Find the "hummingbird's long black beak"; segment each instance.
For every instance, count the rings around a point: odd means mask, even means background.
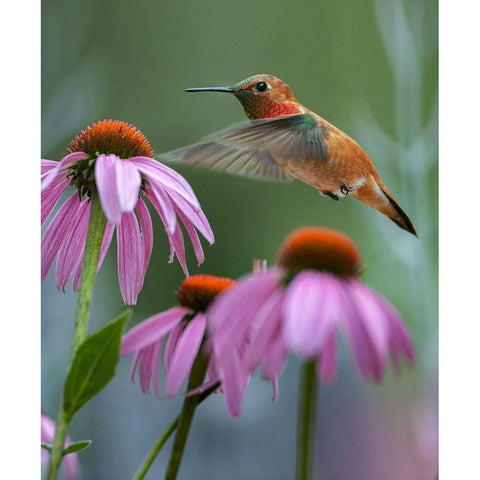
[[[185,92],[195,92],[210,91],[217,92],[232,93],[235,91],[230,87],[205,87],[201,88],[191,88],[185,89]]]

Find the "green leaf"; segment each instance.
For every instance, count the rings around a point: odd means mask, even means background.
[[[70,367],[64,387],[63,398],[63,407],[67,417],[71,418],[76,411],[103,389],[114,376],[119,357],[121,338],[125,325],[131,314],[131,310],[126,310],[121,315],[101,329],[88,337],[79,347]]]
[[[83,441],[78,441],[73,443],[69,445],[65,448],[63,449],[62,454],[64,456],[73,453],[78,452],[90,446],[92,442],[91,440],[81,440]]]
[[[52,451],[53,447],[53,445],[48,443],[43,443],[42,441],[41,446],[41,447],[50,452]]]

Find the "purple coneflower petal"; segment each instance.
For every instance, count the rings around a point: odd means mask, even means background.
[[[139,199],[137,205],[137,212],[140,225],[142,240],[143,240],[144,254],[144,259],[143,272],[142,277],[144,278],[151,257],[153,245],[153,234],[152,221],[148,209],[142,199]]]
[[[42,190],[47,189],[51,184],[57,175],[62,175],[63,178],[65,178],[64,171],[67,167],[76,162],[84,159],[88,158],[88,154],[81,152],[75,152],[66,156],[59,162],[58,162],[56,167],[52,168],[45,174],[44,179],[41,186]]]
[[[117,255],[119,284],[123,299],[126,305],[135,305],[138,293],[141,289],[143,282],[144,248],[137,219],[133,212],[123,213],[121,224],[117,226],[117,237],[118,251]]]
[[[177,345],[181,335],[185,326],[184,321],[175,327],[170,333],[166,342],[165,346],[164,357],[164,361],[165,371],[168,372],[170,368],[171,362]]]
[[[58,211],[47,228],[43,236],[41,244],[41,279],[44,280],[65,238],[72,228],[74,224],[76,216],[76,212],[80,206],[80,202],[76,193],[72,194]]]
[[[198,200],[189,184],[182,176],[172,169],[161,163],[149,157],[132,157],[128,160],[135,164],[139,170],[143,173],[151,185],[157,185],[163,189],[173,190],[193,204],[200,207]]]
[[[50,186],[41,192],[41,225],[43,225],[46,220],[50,215],[61,196],[68,187],[68,180],[61,176],[57,176],[53,181]]]
[[[246,364],[249,369],[254,370],[260,363],[274,335],[278,331],[281,321],[282,302],[284,295],[281,290],[274,290],[271,294],[260,308],[252,321],[252,325],[249,330],[248,335],[249,344],[246,355]]]
[[[262,363],[263,369],[263,376],[269,380],[274,380],[281,372],[286,360],[288,351],[283,339],[280,328],[278,328],[277,333],[273,337],[264,356]]]
[[[124,356],[144,348],[161,339],[170,331],[180,323],[189,310],[188,308],[178,306],[152,316],[138,324],[123,336],[120,355]]]
[[[239,352],[235,350],[224,360],[226,360],[219,368],[220,377],[222,382],[222,389],[225,395],[225,401],[228,413],[234,417],[240,416],[243,395],[249,379],[249,374],[244,370]]]
[[[102,155],[97,158],[95,165],[95,179],[102,207],[109,222],[119,226],[123,213],[133,212],[138,199],[138,195],[141,184],[141,176],[137,168],[127,160],[123,160],[115,155]]]
[[[64,239],[63,243],[58,252],[55,277],[56,277],[56,286],[58,290],[65,291],[65,288],[75,269],[82,260],[88,226],[90,205],[88,200],[84,200],[75,213],[74,223]]]
[[[189,236],[191,240],[195,255],[199,266],[204,262],[204,254],[202,246],[198,235],[192,223],[183,213],[180,209],[175,209],[178,215],[182,221]]]
[[[42,178],[51,170],[59,165],[59,162],[47,159],[41,159],[41,178]]]
[[[142,349],[139,361],[139,368],[140,386],[143,393],[148,393],[150,390],[150,386],[152,379],[152,373],[154,369],[155,364],[159,362],[159,357],[155,358],[156,347],[157,341],[155,343],[146,347]]]
[[[359,308],[355,292],[355,285],[345,284],[345,291],[344,300],[342,303],[343,311],[342,316],[344,331],[353,351],[360,373],[365,377],[371,376],[379,383],[382,379],[386,360],[385,357],[385,351],[379,351],[371,333],[369,332],[363,317],[365,313],[361,305]]]
[[[207,240],[210,244],[214,244],[214,236],[208,221],[200,207],[194,204],[190,203],[176,192],[172,191],[168,191],[168,194],[175,206],[184,213],[184,214],[199,231]]]
[[[284,338],[288,346],[303,358],[308,358],[318,353],[321,349],[326,339],[335,328],[339,316],[338,301],[341,287],[337,286],[338,280],[331,275],[310,271],[304,271],[296,276],[287,289],[284,307]]]
[[[317,360],[316,364],[317,372],[322,382],[327,383],[331,383],[335,380],[336,370],[336,333],[334,330],[327,339]]]
[[[170,199],[162,187],[155,186],[147,190],[147,196],[157,211],[166,229],[167,235],[172,235],[175,230],[177,222],[176,217],[175,210],[172,203]]]
[[[169,370],[166,375],[166,388],[167,396],[174,396],[188,376],[198,352],[204,336],[206,325],[206,318],[204,313],[197,313],[190,321],[182,333],[172,357]]]
[[[278,286],[279,273],[275,268],[264,273],[246,277],[238,285],[219,295],[212,305],[209,310],[209,330],[212,336],[211,344],[217,359],[221,359],[240,344],[244,342],[247,332],[251,325],[251,319],[276,287]],[[231,312],[237,312],[233,319]]]

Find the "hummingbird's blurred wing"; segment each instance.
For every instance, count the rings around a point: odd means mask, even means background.
[[[314,117],[308,114],[301,114],[239,123],[205,137],[201,142],[156,156],[161,160],[172,161],[206,168],[225,171],[236,174],[278,181],[290,181],[294,178],[277,164],[277,160],[326,159],[327,149],[323,134]]]

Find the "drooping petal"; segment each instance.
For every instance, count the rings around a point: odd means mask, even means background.
[[[84,200],[76,211],[75,216],[74,223],[67,234],[63,243],[58,252],[56,267],[56,285],[58,289],[64,292],[65,288],[75,269],[82,260],[86,240],[89,217],[89,200]]]
[[[183,383],[188,377],[194,361],[198,353],[205,332],[206,324],[206,318],[204,313],[197,313],[194,317],[188,324],[184,330],[176,346],[166,378],[166,388],[167,396],[174,396],[178,391]]]
[[[204,261],[204,254],[202,246],[198,235],[196,230],[194,226],[190,221],[183,213],[180,209],[175,209],[178,215],[182,221],[189,236],[191,240],[195,255],[197,259],[199,267]]]
[[[179,340],[184,328],[184,321],[175,327],[170,333],[166,342],[165,346],[164,357],[164,361],[165,371],[168,373],[175,350]]]
[[[95,179],[102,207],[109,222],[119,226],[123,213],[133,212],[136,205],[141,184],[141,176],[137,168],[127,160],[123,160],[115,155],[99,155],[95,164]]]
[[[248,348],[246,352],[246,364],[249,369],[254,370],[261,362],[275,333],[279,330],[281,323],[281,317],[282,303],[284,295],[281,290],[274,290],[271,294],[260,308],[254,318],[248,333]]]
[[[200,205],[197,198],[188,182],[179,174],[174,170],[152,158],[139,156],[129,158],[129,161],[135,164],[140,171],[144,174],[149,183],[163,189],[173,190],[193,204],[199,207]]]
[[[43,178],[47,172],[48,173],[51,170],[59,165],[59,162],[47,159],[41,159],[41,177]]]
[[[143,284],[143,280],[142,276],[144,261],[144,248],[137,219],[133,212],[123,213],[121,224],[117,226],[117,253],[119,284],[123,299],[126,305],[135,305],[138,294]]]
[[[74,163],[81,160],[85,159],[89,157],[89,155],[83,152],[75,152],[65,156],[57,165],[57,166],[48,170],[44,176],[41,188],[43,190],[47,189],[51,184],[57,175],[61,175],[63,179],[66,178],[64,173],[65,169]]]
[[[131,329],[128,333],[123,336],[120,355],[124,356],[144,348],[163,338],[166,334],[178,325],[189,311],[186,307],[174,307],[168,310],[152,316],[143,321]]]
[[[61,176],[57,176],[51,184],[49,188],[42,190],[41,195],[41,225],[45,224],[44,223],[50,215],[61,196],[68,187],[68,180]]]
[[[249,375],[245,370],[242,365],[239,352],[234,349],[223,364],[219,368],[220,377],[222,382],[222,390],[225,395],[225,401],[228,413],[233,417],[238,417],[241,412],[241,406],[243,395],[249,380]]]
[[[280,327],[269,344],[264,356],[262,363],[264,377],[269,380],[274,380],[281,372],[286,360],[288,351],[281,333]]]
[[[198,230],[207,240],[210,244],[214,244],[214,235],[207,219],[200,207],[194,204],[190,203],[183,197],[174,191],[168,191],[169,196],[177,210],[181,210],[184,214]]]
[[[161,187],[157,187],[153,188],[149,188],[147,191],[147,196],[157,211],[166,229],[167,235],[172,235],[175,230],[177,222],[175,210],[171,201],[168,196]]]
[[[372,377],[378,382],[382,381],[386,358],[386,351],[376,343],[374,337],[367,327],[366,324],[367,319],[364,318],[365,312],[364,307],[357,300],[357,294],[354,293],[356,284],[345,283],[344,301],[342,303],[342,325],[355,357],[357,365],[361,374],[365,377]]]
[[[332,275],[307,270],[298,274],[288,287],[284,305],[284,326],[283,335],[288,346],[303,358],[313,357],[322,347],[326,339],[335,327],[339,316],[338,304],[339,300],[339,294],[337,284],[338,280]]]
[[[80,202],[76,193],[72,194],[58,211],[47,228],[42,238],[41,247],[41,280],[44,280],[65,238],[72,228],[76,218],[75,213],[80,206]]]
[[[153,232],[152,221],[148,209],[142,199],[139,199],[137,205],[137,210],[140,226],[143,243],[144,253],[144,261],[142,278],[144,278],[151,257],[153,245]]]
[[[148,393],[150,390],[150,385],[153,385],[155,393],[158,398],[161,398],[159,382],[159,366],[161,349],[163,338],[162,338],[137,352],[133,361],[131,373],[132,382],[134,377],[135,371],[138,367],[140,382],[140,387],[143,393]]]
[[[330,383],[334,382],[336,373],[336,333],[334,330],[327,339],[317,360],[316,365],[317,372],[320,378],[323,383]]]

